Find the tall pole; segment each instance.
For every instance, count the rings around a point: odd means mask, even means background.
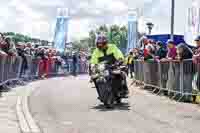
[[[171,0],[171,35],[170,37],[173,41],[174,39],[174,22],[175,8],[175,0]]]

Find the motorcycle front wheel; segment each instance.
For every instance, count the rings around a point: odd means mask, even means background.
[[[101,90],[99,90],[101,94],[100,95],[101,98],[100,98],[102,102],[103,102],[105,107],[108,108],[113,108],[114,102],[114,97],[111,86],[106,83],[102,83],[104,84],[99,85],[99,89]]]
[[[113,94],[111,92],[110,94],[107,98],[107,99],[104,103],[105,107],[108,108],[113,108],[114,106]]]

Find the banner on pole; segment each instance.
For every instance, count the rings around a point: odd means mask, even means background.
[[[138,12],[135,8],[134,10],[129,10],[128,17],[128,41],[127,48],[126,52],[128,53],[131,49],[136,48],[137,39],[138,25],[137,18]]]
[[[68,31],[68,23],[69,19],[68,10],[67,8],[59,8],[57,12],[58,13],[57,18],[55,31],[54,42],[54,48],[58,51],[62,53],[63,51],[64,53],[65,48],[65,44],[66,44],[68,37],[67,39]]]

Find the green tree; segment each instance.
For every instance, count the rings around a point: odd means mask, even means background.
[[[121,27],[120,27],[117,25],[113,25],[110,27],[109,34],[109,41],[110,43],[114,43],[115,44],[119,47],[121,46],[122,34]]]
[[[120,37],[121,35],[120,42],[120,48],[125,50],[127,45],[127,43],[128,33],[126,32],[128,32],[127,27],[124,26],[120,28]]]
[[[15,33],[13,32],[7,32],[5,33],[4,34],[4,35],[9,36],[15,36]]]
[[[10,32],[6,32],[2,34],[6,35],[4,36],[7,36],[11,37],[14,42],[16,43],[21,42],[26,42],[24,43],[31,42],[35,42],[33,41],[34,39],[26,35],[25,35],[18,33]]]
[[[83,51],[88,51],[89,49],[89,38],[85,38],[81,40],[76,40],[74,41],[72,46],[73,48],[72,49],[76,51],[85,50]]]
[[[90,31],[89,34],[89,38],[84,38],[80,41],[75,41],[74,44],[74,48],[77,49],[83,48],[83,47],[88,49],[89,51],[93,51],[96,46],[95,42],[96,38],[96,34],[103,33],[108,36],[108,39],[109,43],[113,43],[114,44],[121,49],[125,50],[127,45],[127,31],[128,31],[126,26],[121,26],[121,27],[117,25],[113,25],[109,27],[105,26],[107,25],[104,25],[100,26],[96,29]]]
[[[108,32],[108,27],[105,25],[103,25],[99,27],[98,30],[98,31],[106,33]]]

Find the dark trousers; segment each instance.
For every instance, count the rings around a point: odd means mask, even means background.
[[[27,69],[28,69],[28,66],[26,58],[23,58],[20,72],[20,77],[21,77],[25,74]]]
[[[77,76],[77,63],[73,63],[73,75],[76,76]]]
[[[129,64],[128,66],[128,70],[131,77],[132,78],[133,78],[134,66],[133,64]]]
[[[196,80],[196,85],[199,91],[200,89],[200,72],[198,72],[197,81]]]
[[[93,74],[92,73],[91,65],[89,65],[89,75]]]

